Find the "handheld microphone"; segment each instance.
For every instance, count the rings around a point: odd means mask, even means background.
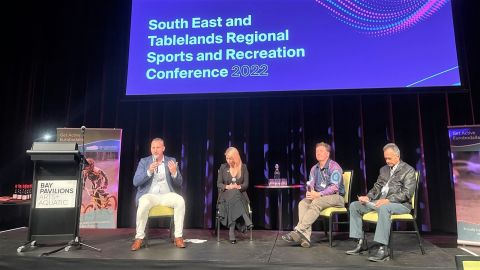
[[[154,155],[154,161],[157,162],[158,162],[158,155]],[[158,166],[157,166],[154,171],[156,174],[158,171]]]
[[[310,180],[306,182],[306,187],[308,192],[309,190],[309,193],[312,189],[312,186],[311,185],[313,181],[311,180]]]
[[[85,126],[81,126],[81,130],[82,134],[84,134],[86,129],[86,127]]]

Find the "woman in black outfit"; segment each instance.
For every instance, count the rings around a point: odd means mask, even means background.
[[[246,191],[249,183],[249,177],[247,168],[245,164],[243,164],[237,149],[233,147],[229,147],[225,153],[227,163],[222,164],[218,172],[217,186],[219,190],[218,204],[220,220],[223,225],[229,228],[229,239],[232,244],[236,244],[235,233],[235,226],[243,232],[252,227],[252,222],[250,218],[248,209],[249,199]]]

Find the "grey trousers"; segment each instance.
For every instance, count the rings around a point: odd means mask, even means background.
[[[376,225],[376,228],[374,237],[374,241],[384,245],[388,245],[389,241],[391,223],[392,223],[390,218],[392,214],[405,214],[410,213],[410,210],[405,206],[399,203],[389,203],[378,208],[371,207],[363,204],[357,201],[351,203],[349,208],[350,216],[350,230],[349,234],[351,238],[361,239],[364,235],[362,224],[362,216],[366,213],[373,211],[378,211],[378,221]]]
[[[304,199],[299,203],[299,221],[295,229],[300,232],[306,237],[310,240],[312,229],[312,225],[318,218],[322,210],[329,207],[344,207],[344,201],[343,197],[337,194],[332,194],[334,195],[329,195],[320,197],[314,200]]]

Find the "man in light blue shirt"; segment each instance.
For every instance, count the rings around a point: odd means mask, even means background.
[[[174,187],[180,188],[183,180],[175,159],[164,155],[165,148],[163,139],[156,138],[151,141],[151,151],[152,155],[141,159],[139,162],[133,181],[134,186],[137,188],[136,199],[137,208],[136,225],[136,233],[135,240],[131,248],[132,252],[140,249],[143,245],[143,239],[145,236],[145,229],[148,218],[148,213],[152,207],[160,205],[170,207],[174,209],[175,239],[174,243],[176,247],[182,248],[186,247],[183,240],[183,226],[185,211],[185,203],[183,197],[175,192]]]

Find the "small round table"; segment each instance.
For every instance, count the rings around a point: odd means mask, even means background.
[[[301,185],[297,184],[298,185],[282,185],[278,186],[272,185],[255,185],[254,187],[256,188],[268,190],[276,190],[277,192],[277,198],[278,218],[278,230],[281,231],[283,230],[282,221],[282,194],[284,190],[295,189],[299,189],[305,185]]]

